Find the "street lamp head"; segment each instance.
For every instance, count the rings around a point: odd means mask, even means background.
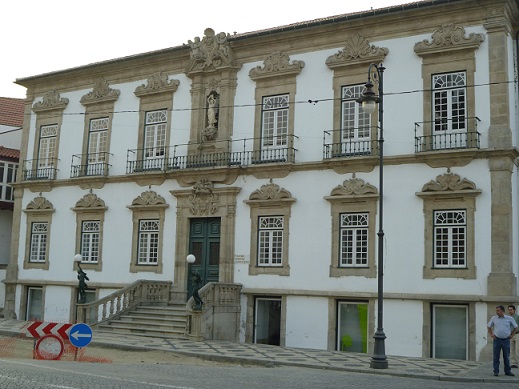
[[[189,264],[191,264],[195,262],[196,261],[196,257],[192,254],[188,254],[190,255],[187,255],[186,260]]]
[[[74,262],[80,262],[78,263],[82,262],[82,255],[80,254],[76,254],[73,258]]]
[[[376,104],[380,101],[373,90],[373,83],[369,80],[368,80],[363,91],[361,96],[356,100],[361,106],[363,111],[371,115],[376,109]]]

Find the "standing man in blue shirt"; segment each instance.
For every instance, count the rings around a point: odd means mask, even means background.
[[[504,306],[500,305],[496,307],[496,315],[492,316],[487,326],[489,336],[493,338],[493,368],[494,376],[499,376],[500,355],[501,351],[503,355],[504,367],[505,376],[515,376],[511,371],[510,363],[509,359],[510,355],[510,339],[513,338],[517,330],[518,325],[512,317],[504,314],[505,310]]]

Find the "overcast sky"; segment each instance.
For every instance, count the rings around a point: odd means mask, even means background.
[[[325,17],[407,3],[412,0],[319,0],[315,1],[267,0],[252,2],[241,0],[155,0],[139,1],[117,0],[91,0],[80,2],[69,0],[2,0],[0,4],[0,47],[2,55],[0,61],[0,97],[25,98],[25,88],[12,83],[17,79],[126,56],[177,46],[204,35],[204,31],[208,26],[217,32],[242,33]]]

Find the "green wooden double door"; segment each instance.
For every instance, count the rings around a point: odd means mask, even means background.
[[[220,218],[196,218],[190,220],[189,253],[194,255],[196,259],[194,263],[189,265],[188,272],[188,298],[191,297],[193,287],[191,273],[193,271],[198,271],[201,277],[201,287],[209,282],[219,282],[220,250]]]

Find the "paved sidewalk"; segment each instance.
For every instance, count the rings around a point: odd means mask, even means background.
[[[246,364],[257,364],[269,366],[282,365],[367,373],[463,382],[488,382],[519,383],[519,369],[513,369],[516,377],[504,376],[503,371],[497,378],[492,374],[492,362],[480,362],[392,356],[388,356],[388,369],[378,370],[370,368],[370,356],[366,354],[272,346],[268,345],[214,341],[206,341],[198,342],[183,340],[155,338],[132,335],[126,335],[103,333],[94,331],[92,345],[109,349],[138,350],[152,350],[167,351],[189,356],[215,361],[222,361]],[[9,336],[19,336],[26,333],[27,322],[7,319],[0,319],[0,335]]]

